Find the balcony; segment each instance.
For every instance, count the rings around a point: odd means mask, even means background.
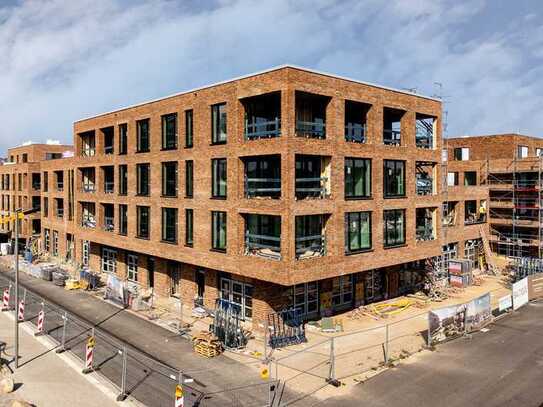
[[[435,240],[436,236],[435,235],[434,222],[435,224],[435,209],[431,208],[416,208],[416,241],[428,241]]]
[[[87,217],[82,219],[81,226],[84,228],[92,229],[96,227],[96,221],[94,217]]]
[[[325,96],[301,92],[297,91],[295,96],[296,100],[296,127],[295,125],[296,136],[303,137],[323,139],[326,137],[326,111],[330,98]]]
[[[267,138],[278,137],[281,131],[280,128],[280,120],[281,119],[277,118],[271,121],[262,121],[251,123],[246,122],[245,127],[245,138],[248,140],[253,140],[263,138]]]
[[[96,192],[96,186],[93,184],[83,184],[82,187],[82,191],[86,193],[92,193]]]
[[[416,147],[426,149],[434,149],[434,132],[435,122],[436,118],[431,116],[416,113]]]
[[[58,192],[62,192],[64,190],[64,186],[63,182],[57,182],[56,188]]]
[[[383,132],[383,142],[385,145],[400,146],[401,144],[401,131],[399,130],[384,129]]]
[[[39,183],[33,183],[32,186],[32,190],[36,191],[40,191],[41,189],[41,184]]]
[[[401,144],[401,122],[404,115],[406,111],[390,108],[385,107],[383,110],[383,145],[400,146]]]
[[[114,182],[104,182],[104,193],[109,194],[115,193],[114,192]]]
[[[62,219],[64,216],[64,209],[62,208],[58,208],[56,212],[56,216],[58,219]]]
[[[272,155],[268,156],[264,156],[248,157],[243,159],[244,165],[244,176],[245,198],[255,198],[259,197],[277,199],[281,197],[281,163],[279,155]]]
[[[281,92],[272,92],[272,93],[245,98],[241,101],[245,110],[245,140],[254,140],[264,138],[268,138],[279,137],[281,132]]]
[[[371,107],[371,105],[353,101],[347,100],[345,102],[345,139],[347,142],[366,143],[367,129],[366,123],[367,119],[367,115]]]
[[[296,216],[295,223],[295,251],[296,259],[300,260],[308,258],[324,256],[326,253],[326,245],[325,230],[324,226],[326,221],[327,215],[308,215],[304,216]]]
[[[246,255],[253,255],[270,259],[277,260],[281,260],[280,237],[253,234],[246,231],[245,239],[245,243]]]
[[[330,158],[320,156],[296,155],[295,190],[296,199],[317,198],[322,199],[330,195],[329,178],[327,175],[330,171]]]
[[[418,161],[416,163],[416,193],[421,196],[432,195],[434,194],[434,176],[436,163],[432,162]]]

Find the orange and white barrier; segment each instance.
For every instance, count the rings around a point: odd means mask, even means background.
[[[18,320],[20,321],[24,321],[24,316],[25,304],[24,300],[22,300],[19,302],[18,313]]]
[[[37,324],[38,334],[43,334],[44,330],[44,320],[45,314],[43,309],[39,312],[38,316],[38,320]]]
[[[94,336],[90,336],[88,340],[86,346],[85,368],[83,369],[82,373],[90,373],[93,369],[93,359],[95,344],[95,340]]]
[[[2,311],[6,311],[9,310],[9,302],[10,298],[11,284],[9,287],[4,289],[3,296],[3,298]]]
[[[175,394],[175,407],[184,407],[184,393],[181,385],[179,383],[176,387]]]

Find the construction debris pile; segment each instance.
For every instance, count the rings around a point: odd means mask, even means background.
[[[193,347],[194,351],[200,355],[209,358],[211,358],[219,355],[224,351],[221,341],[210,332],[202,331],[192,337]]]

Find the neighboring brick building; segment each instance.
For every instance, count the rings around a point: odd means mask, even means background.
[[[142,287],[153,287],[160,298],[181,297],[186,305],[196,300],[211,308],[219,296],[240,305],[242,315],[258,330],[269,312],[296,305],[310,318],[341,311],[359,304],[395,297],[419,287],[425,264],[436,262],[447,243],[460,244],[479,238],[485,219],[475,218],[443,227],[440,209],[444,200],[457,201],[459,212],[475,191],[480,201],[489,195],[483,186],[445,188],[437,182],[442,176],[441,102],[436,99],[299,68],[285,66],[77,121],[74,125],[74,157],[41,164],[40,172],[48,174],[49,187],[42,197],[48,200],[49,214],[41,219],[48,249],[63,258],[72,257],[98,271],[112,272]],[[58,171],[62,171],[63,191],[56,189]],[[62,219],[57,213],[62,199]]]
[[[543,170],[541,152],[543,148],[543,139],[516,134],[486,135],[485,136],[463,137],[448,139],[449,167],[459,169],[461,173],[463,168],[478,172],[478,178],[485,186],[489,199],[490,242],[493,250],[500,255],[513,256],[541,257],[542,238],[541,233],[541,190],[543,183],[540,175]],[[469,161],[462,160],[462,148],[464,155]]]
[[[39,208],[41,204],[41,193],[42,185],[41,166],[58,159],[72,151],[72,146],[49,144],[30,144],[9,149],[7,161],[0,165],[0,207],[2,214],[19,209]],[[32,236],[41,236],[41,214],[38,212],[26,217],[21,224],[20,236],[23,243]],[[2,225],[2,230],[9,240],[11,233],[14,227],[13,223],[9,225]]]

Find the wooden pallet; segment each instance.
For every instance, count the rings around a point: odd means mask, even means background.
[[[218,356],[222,351],[221,346],[219,345],[211,345],[204,343],[198,343],[198,344],[194,346],[194,348],[195,352],[202,356],[209,358],[212,358]]]

